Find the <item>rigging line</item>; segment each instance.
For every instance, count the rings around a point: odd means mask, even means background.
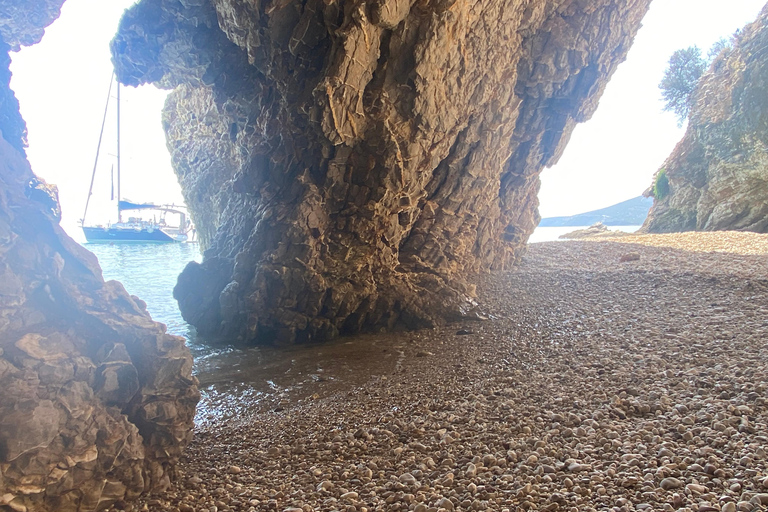
[[[114,74],[112,74],[110,80],[109,88],[103,118],[96,154],[91,180],[83,216],[81,220],[82,225],[84,226],[88,207],[94,183],[95,176],[103,134],[105,126],[109,103],[111,96],[111,91],[114,80]]]
[[[120,208],[121,194],[121,176],[120,139],[120,116],[121,112],[120,97],[120,84],[118,83],[116,88],[117,96],[117,107],[116,111],[117,115],[117,197],[118,205],[117,203],[118,222],[122,222],[121,207]]]

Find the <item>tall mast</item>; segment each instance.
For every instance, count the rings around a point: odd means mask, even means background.
[[[122,222],[120,205],[121,195],[121,177],[120,138],[120,84],[118,80],[117,85],[117,190],[118,212],[118,222]]]
[[[106,122],[108,109],[114,75],[112,75],[110,81],[104,112],[97,148],[96,154],[90,185],[83,215],[81,222],[82,226],[85,226],[85,220],[89,204],[90,198],[92,194],[95,176],[97,168],[102,139]]]

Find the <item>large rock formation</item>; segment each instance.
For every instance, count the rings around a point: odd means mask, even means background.
[[[669,193],[656,199],[643,228],[651,232],[668,232],[698,230],[740,230],[768,232],[768,100],[768,9],[764,9],[757,20],[743,30],[731,49],[724,50],[698,84],[693,97],[693,105],[686,134],[663,166],[669,185]]]
[[[112,49],[120,81],[130,84],[149,82],[177,88],[166,107],[165,124],[174,164],[206,249],[203,264],[189,264],[174,290],[185,318],[202,333],[269,342],[303,342],[361,329],[425,326],[473,312],[469,275],[513,264],[539,219],[537,211],[538,173],[559,158],[575,124],[590,117],[609,78],[626,54],[650,0],[422,0],[277,0],[258,2],[242,0],[141,0],[124,18]]]
[[[54,19],[63,0],[0,4],[0,34],[3,38],[0,67],[0,295],[0,510],[27,511],[90,511],[167,486],[183,447],[190,439],[195,406],[199,397],[191,371],[193,362],[182,338],[166,334],[164,326],[152,321],[142,301],[127,294],[120,282],[104,282],[96,257],[69,238],[59,226],[59,207],[55,188],[36,178],[23,154],[26,129],[13,93],[9,88],[8,49],[38,41],[45,25]]]

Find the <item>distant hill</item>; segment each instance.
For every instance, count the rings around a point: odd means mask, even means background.
[[[551,217],[542,219],[539,226],[544,227],[577,226],[588,226],[600,222],[608,226],[629,225],[642,225],[646,218],[649,210],[653,203],[653,198],[648,198],[641,196],[601,209],[571,216],[559,217]]]

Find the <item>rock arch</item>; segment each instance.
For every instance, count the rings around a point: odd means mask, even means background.
[[[126,83],[151,82],[176,89],[166,107],[164,121],[175,169],[207,249],[203,264],[191,264],[180,277],[175,293],[185,318],[203,334],[264,342],[305,342],[367,329],[427,326],[475,313],[469,276],[515,263],[538,220],[539,171],[558,160],[576,123],[589,119],[609,78],[626,54],[650,0],[478,0],[261,1],[217,0],[198,2],[143,0],[128,12],[112,45],[119,78]]]

